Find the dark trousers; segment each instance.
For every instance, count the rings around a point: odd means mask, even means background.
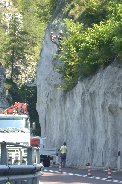
[[[66,161],[66,153],[62,154],[61,155],[61,166],[64,167],[65,167]]]

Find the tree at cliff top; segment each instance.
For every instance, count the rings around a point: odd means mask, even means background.
[[[109,64],[117,58],[120,61],[122,61],[122,8],[122,4],[120,0],[106,0],[102,1],[98,0],[84,0],[81,4],[81,2],[74,3],[73,9],[69,11],[69,17],[73,17],[73,20],[66,19],[65,21],[67,29],[67,33],[65,34],[61,44],[62,44],[62,50],[59,54],[59,56],[64,63],[64,65],[59,68],[59,72],[61,72],[63,76],[64,82],[64,86],[62,87],[66,90],[71,90],[77,83],[78,79],[82,76],[83,77],[88,76],[95,73],[101,66],[105,66]]]

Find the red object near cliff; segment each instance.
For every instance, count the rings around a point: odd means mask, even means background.
[[[3,111],[3,114],[27,114],[27,104],[26,103],[16,102],[15,103],[15,104],[8,108]]]
[[[31,137],[30,141],[30,145],[36,147],[40,147],[40,137],[36,136],[37,137]]]

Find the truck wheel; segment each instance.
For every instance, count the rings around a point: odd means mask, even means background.
[[[43,163],[44,167],[49,167],[50,165],[50,158],[49,157],[45,157],[43,160]]]

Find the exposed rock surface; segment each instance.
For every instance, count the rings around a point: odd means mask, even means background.
[[[49,26],[46,33],[38,67],[37,76],[37,109],[39,116],[41,126],[42,136],[47,136],[47,147],[58,147],[65,141],[67,142],[68,150],[67,160],[67,164],[71,166],[80,166],[84,165],[89,162],[98,167],[111,165],[113,168],[117,168],[118,151],[121,151],[121,169],[122,167],[122,65],[115,63],[112,64],[105,69],[100,71],[95,75],[91,78],[87,78],[79,81],[76,87],[72,91],[65,93],[60,89],[58,88],[58,84],[60,84],[60,75],[56,72],[55,68],[55,64],[59,62],[56,57],[57,46],[50,41],[50,32],[53,31],[57,35],[59,30],[55,31]]]

